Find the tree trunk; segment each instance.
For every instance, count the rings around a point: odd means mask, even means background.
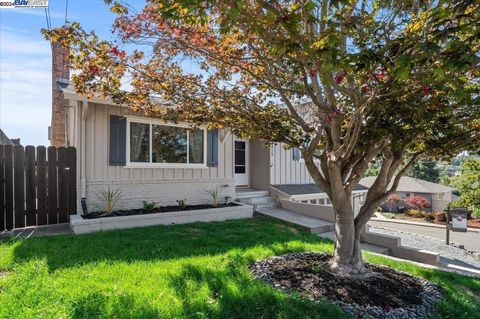
[[[355,230],[354,213],[349,200],[338,205],[332,202],[335,212],[335,245],[334,256],[331,263],[331,270],[340,275],[354,277],[368,277],[368,272],[364,265],[360,245],[360,239],[361,233]]]

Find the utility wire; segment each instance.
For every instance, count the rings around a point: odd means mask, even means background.
[[[45,14],[46,20],[47,28],[50,32],[51,28],[49,21],[47,8],[43,9],[45,10]]]
[[[66,26],[67,22],[68,6],[69,1],[67,0],[66,0],[65,11],[65,21],[64,23]]]

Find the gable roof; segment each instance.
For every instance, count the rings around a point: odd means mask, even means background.
[[[456,189],[455,188],[415,178],[406,176],[402,176],[396,191],[404,192],[429,193],[439,193],[450,192]],[[368,188],[370,188],[376,180],[377,176],[369,176],[361,179],[360,184]]]
[[[8,138],[4,132],[0,129],[0,145],[11,145],[13,146],[14,144],[12,140]]]
[[[311,194],[326,193],[316,184],[310,183],[312,184],[280,184],[270,186],[286,194],[291,195],[298,195]],[[357,191],[368,190],[368,188],[362,185],[358,185],[352,190]]]

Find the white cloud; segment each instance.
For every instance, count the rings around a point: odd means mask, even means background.
[[[0,30],[0,97],[1,117],[0,126],[9,137],[14,138],[20,137],[23,144],[40,145],[48,145],[48,139],[47,132],[51,117],[51,54],[49,42],[43,40],[39,33],[32,33],[3,26]]]
[[[6,15],[11,14],[25,15],[40,16],[45,17],[45,8],[14,8],[16,9],[11,9],[5,10],[1,13]],[[64,19],[64,15],[58,14],[60,13],[50,12],[50,19]]]

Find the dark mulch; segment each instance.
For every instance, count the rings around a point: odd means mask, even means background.
[[[331,256],[326,254],[310,253],[300,253],[298,254],[289,254],[256,263],[250,266],[254,276],[267,282],[278,288],[297,291],[314,299],[320,299],[324,298],[335,301],[363,306],[377,306],[387,310],[394,308],[401,308],[421,304],[424,280],[389,268],[370,264],[366,265],[372,273],[372,277],[365,281],[342,277],[329,272],[329,263]]]
[[[138,209],[120,210],[112,212],[112,214],[107,214],[104,212],[91,212],[81,216],[85,219],[106,218],[110,217],[123,216],[138,215],[158,213],[174,212],[178,212],[190,210],[198,210],[216,208],[230,207],[235,206],[239,204],[233,203],[223,204],[218,204],[215,208],[214,206],[205,204],[201,205],[187,205],[183,208],[176,206],[166,206],[158,207],[153,210],[148,211],[144,209]]]

